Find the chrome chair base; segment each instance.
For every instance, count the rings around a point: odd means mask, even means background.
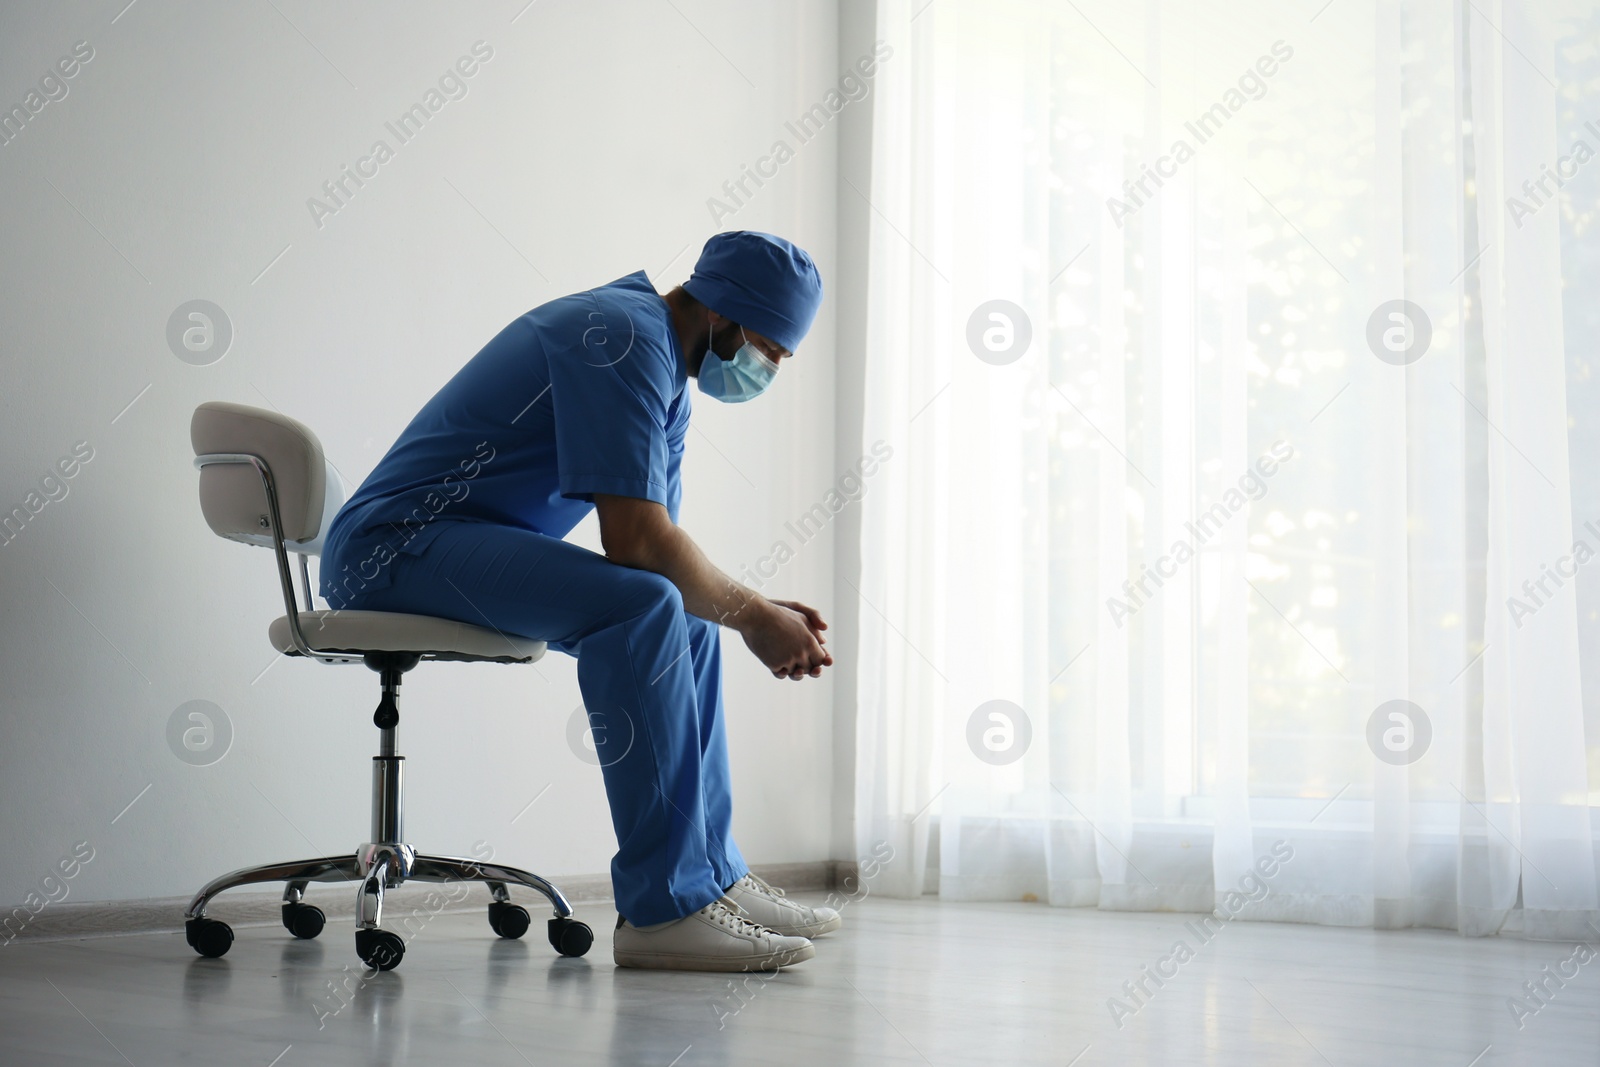
[[[511,901],[508,885],[523,886],[543,894],[554,912],[547,925],[550,943],[562,956],[582,956],[594,942],[590,927],[574,918],[571,904],[553,884],[533,872],[482,860],[420,854],[403,841],[402,799],[404,758],[396,752],[399,677],[417,663],[415,655],[368,654],[367,664],[382,674],[383,696],[373,720],[380,730],[381,753],[373,759],[371,840],[350,854],[242,868],[213,880],[192,897],[184,915],[187,942],[203,956],[220,957],[232,946],[233,936],[228,925],[204,914],[215,896],[236,886],[283,881],[283,925],[298,938],[314,938],[321,932],[326,916],[303,898],[310,882],[343,882],[356,889],[356,952],[368,965],[383,971],[397,966],[405,950],[405,938],[382,923],[384,894],[408,881],[486,884],[492,897],[487,909],[490,926],[501,938],[520,938],[531,925],[528,912]]]
[[[425,882],[486,882],[495,901],[509,904],[508,882],[536,890],[547,898],[557,919],[570,917],[574,911],[559,889],[541,876],[522,869],[470,859],[419,854],[406,844],[381,845],[365,844],[355,855],[304,860],[239,869],[212,880],[192,898],[185,913],[185,921],[204,918],[206,908],[213,898],[228,889],[265,882],[287,882],[283,897],[284,904],[302,904],[304,891],[310,882],[344,882],[357,886],[357,911],[361,928],[379,929],[384,891],[410,880]]]
[[[436,883],[485,883],[490,891],[490,925],[501,937],[520,937],[530,925],[526,911],[512,903],[508,886],[517,885],[538,891],[549,901],[554,916],[548,921],[551,944],[564,956],[581,956],[593,942],[588,926],[572,918],[574,910],[559,889],[543,877],[522,869],[479,860],[416,853],[411,846],[399,843],[367,843],[354,854],[270,864],[236,870],[211,881],[191,899],[184,916],[189,943],[204,956],[222,956],[232,944],[232,932],[224,923],[206,916],[207,905],[220,893],[239,886],[276,881],[286,883],[283,894],[284,926],[298,937],[316,937],[325,921],[321,911],[305,902],[304,893],[310,882],[343,882],[356,888],[357,953],[370,965],[384,971],[397,966],[404,952],[404,939],[382,925],[384,893],[408,881]]]

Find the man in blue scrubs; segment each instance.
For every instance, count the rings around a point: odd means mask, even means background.
[[[826,624],[814,607],[767,599],[714,568],[678,523],[680,466],[691,407],[687,379],[718,401],[743,402],[763,392],[808,331],[822,297],[821,278],[808,254],[784,239],[748,230],[712,236],[687,283],[659,296],[643,272],[541,305],[508,324],[426,404],[329,526],[323,556],[320,591],[332,608],[404,612],[446,617],[532,638],[577,657],[578,680],[596,740],[619,850],[611,866],[619,918],[613,953],[618,965],[703,970],[770,970],[812,957],[810,938],[840,926],[838,912],[798,904],[750,873],[730,833],[731,799],[723,716],[719,625],[733,629],[776,678],[816,677],[833,662],[823,646]],[[604,556],[562,540],[592,510],[597,510]]]

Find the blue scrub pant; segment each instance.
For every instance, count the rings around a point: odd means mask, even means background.
[[[731,793],[723,715],[719,625],[686,612],[678,588],[658,573],[626,567],[563,540],[513,527],[438,519],[445,527],[419,555],[394,557],[390,586],[356,594],[343,607],[441,616],[538,640],[576,657],[578,682],[592,727],[619,849],[611,865],[617,910],[636,927],[665,922],[693,913],[720,896],[749,870],[731,836]]]

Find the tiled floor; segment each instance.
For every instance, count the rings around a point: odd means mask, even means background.
[[[1548,965],[1557,974],[1573,947],[1499,939],[1467,940],[1443,932],[1385,932],[1234,922],[1202,945],[1184,925],[1192,916],[1107,913],[1024,904],[961,905],[869,899],[847,906],[845,929],[819,941],[817,958],[771,979],[618,970],[609,961],[612,914],[604,904],[580,909],[600,940],[584,960],[561,960],[546,946],[541,922],[520,942],[496,941],[479,915],[439,915],[417,934],[400,969],[366,980],[353,955],[351,922],[332,922],[317,941],[295,942],[277,927],[240,928],[233,950],[219,961],[198,958],[177,934],[0,947],[0,1065],[44,1064],[222,1064],[244,1067],[403,1063],[497,1065],[593,1063],[639,1065],[873,1064],[1228,1065],[1555,1065],[1600,1064],[1600,958],[1584,964],[1519,1025],[1507,1003]],[[1166,955],[1180,936],[1198,951],[1137,1001],[1121,988]],[[1115,995],[1129,1012],[1118,1027],[1106,1002]],[[329,983],[349,985],[337,998]]]

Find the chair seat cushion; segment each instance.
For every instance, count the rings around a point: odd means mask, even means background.
[[[547,645],[543,642],[439,617],[400,613],[352,610],[326,611],[299,611],[300,626],[305,639],[314,650],[356,654],[381,651],[412,652],[437,660],[510,662],[525,663],[541,659]],[[276,650],[297,656],[287,615],[272,621],[268,635]]]

